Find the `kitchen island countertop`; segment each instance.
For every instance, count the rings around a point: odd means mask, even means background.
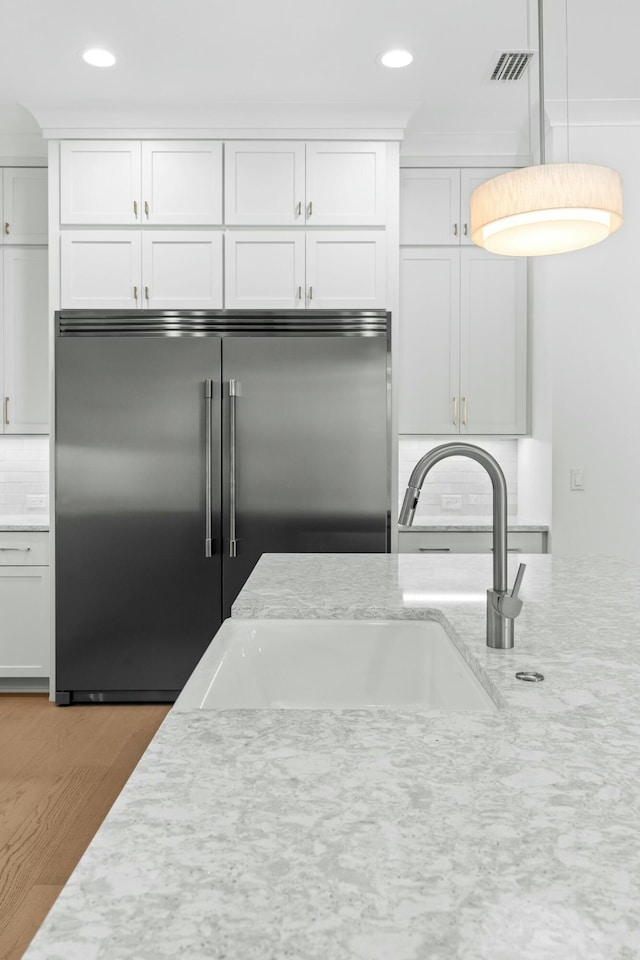
[[[418,710],[170,712],[26,954],[26,960],[142,960],[182,956],[192,960],[479,960],[631,960],[640,956],[640,715],[640,567],[620,560],[530,557],[521,595],[525,601],[512,652],[486,649],[484,592],[492,580],[489,555],[423,556],[409,555],[265,555],[234,606],[234,616],[284,618],[419,618],[439,620],[503,707],[494,714],[443,714]],[[544,673],[543,684],[520,683],[513,675],[523,668]]]

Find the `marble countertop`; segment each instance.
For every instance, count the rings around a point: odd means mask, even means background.
[[[453,531],[492,532],[493,528],[491,517],[485,516],[477,517],[433,516],[435,517],[424,518],[411,526],[398,525],[399,532],[437,532],[444,531],[449,532]],[[543,524],[523,523],[516,517],[508,518],[508,531],[513,532],[549,532],[549,526]]]
[[[19,515],[0,515],[0,532],[36,532],[49,531],[49,517],[45,515],[29,514],[23,514]]]
[[[640,713],[640,567],[618,560],[530,556],[521,594],[525,602],[512,651],[489,650],[485,644],[484,591],[491,581],[491,558],[485,555],[268,555],[261,560],[234,607],[234,617],[424,618],[440,620],[475,670],[496,693],[503,707],[494,714],[441,714],[422,710],[170,712],[24,957],[28,960],[147,960],[180,956],[195,960],[588,960],[630,960],[640,957]],[[514,676],[519,669],[539,670],[547,678],[540,684],[519,683]],[[509,558],[511,578],[517,560]]]

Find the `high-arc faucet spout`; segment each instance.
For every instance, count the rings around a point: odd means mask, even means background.
[[[415,466],[410,477],[399,517],[399,524],[412,526],[424,480],[433,466],[444,459],[455,456],[463,456],[473,459],[484,467],[490,478],[493,490],[493,588],[487,591],[487,644],[493,648],[505,649],[513,647],[513,623],[522,605],[517,596],[524,569],[523,564],[511,595],[507,593],[507,488],[503,472],[496,460],[482,448],[464,442],[449,442],[436,447],[423,456]]]

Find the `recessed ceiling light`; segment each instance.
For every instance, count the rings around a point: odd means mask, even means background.
[[[108,67],[114,65],[116,61],[115,56],[108,51],[101,49],[89,49],[83,53],[83,58],[88,64],[99,67]]]
[[[413,58],[412,54],[409,51],[400,49],[395,49],[393,50],[387,51],[380,56],[380,62],[384,65],[391,68],[399,68],[407,66],[412,62]]]

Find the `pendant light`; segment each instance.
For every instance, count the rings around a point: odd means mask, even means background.
[[[543,0],[538,1],[540,164],[515,170],[488,180],[473,191],[470,201],[471,238],[475,244],[493,253],[515,256],[533,256],[560,253],[584,248],[604,240],[621,226],[623,221],[621,177],[617,172],[607,167],[583,163],[545,163],[543,25]],[[568,118],[569,92],[567,79],[567,140],[569,127]],[[567,36],[567,78],[568,74],[568,40]]]

